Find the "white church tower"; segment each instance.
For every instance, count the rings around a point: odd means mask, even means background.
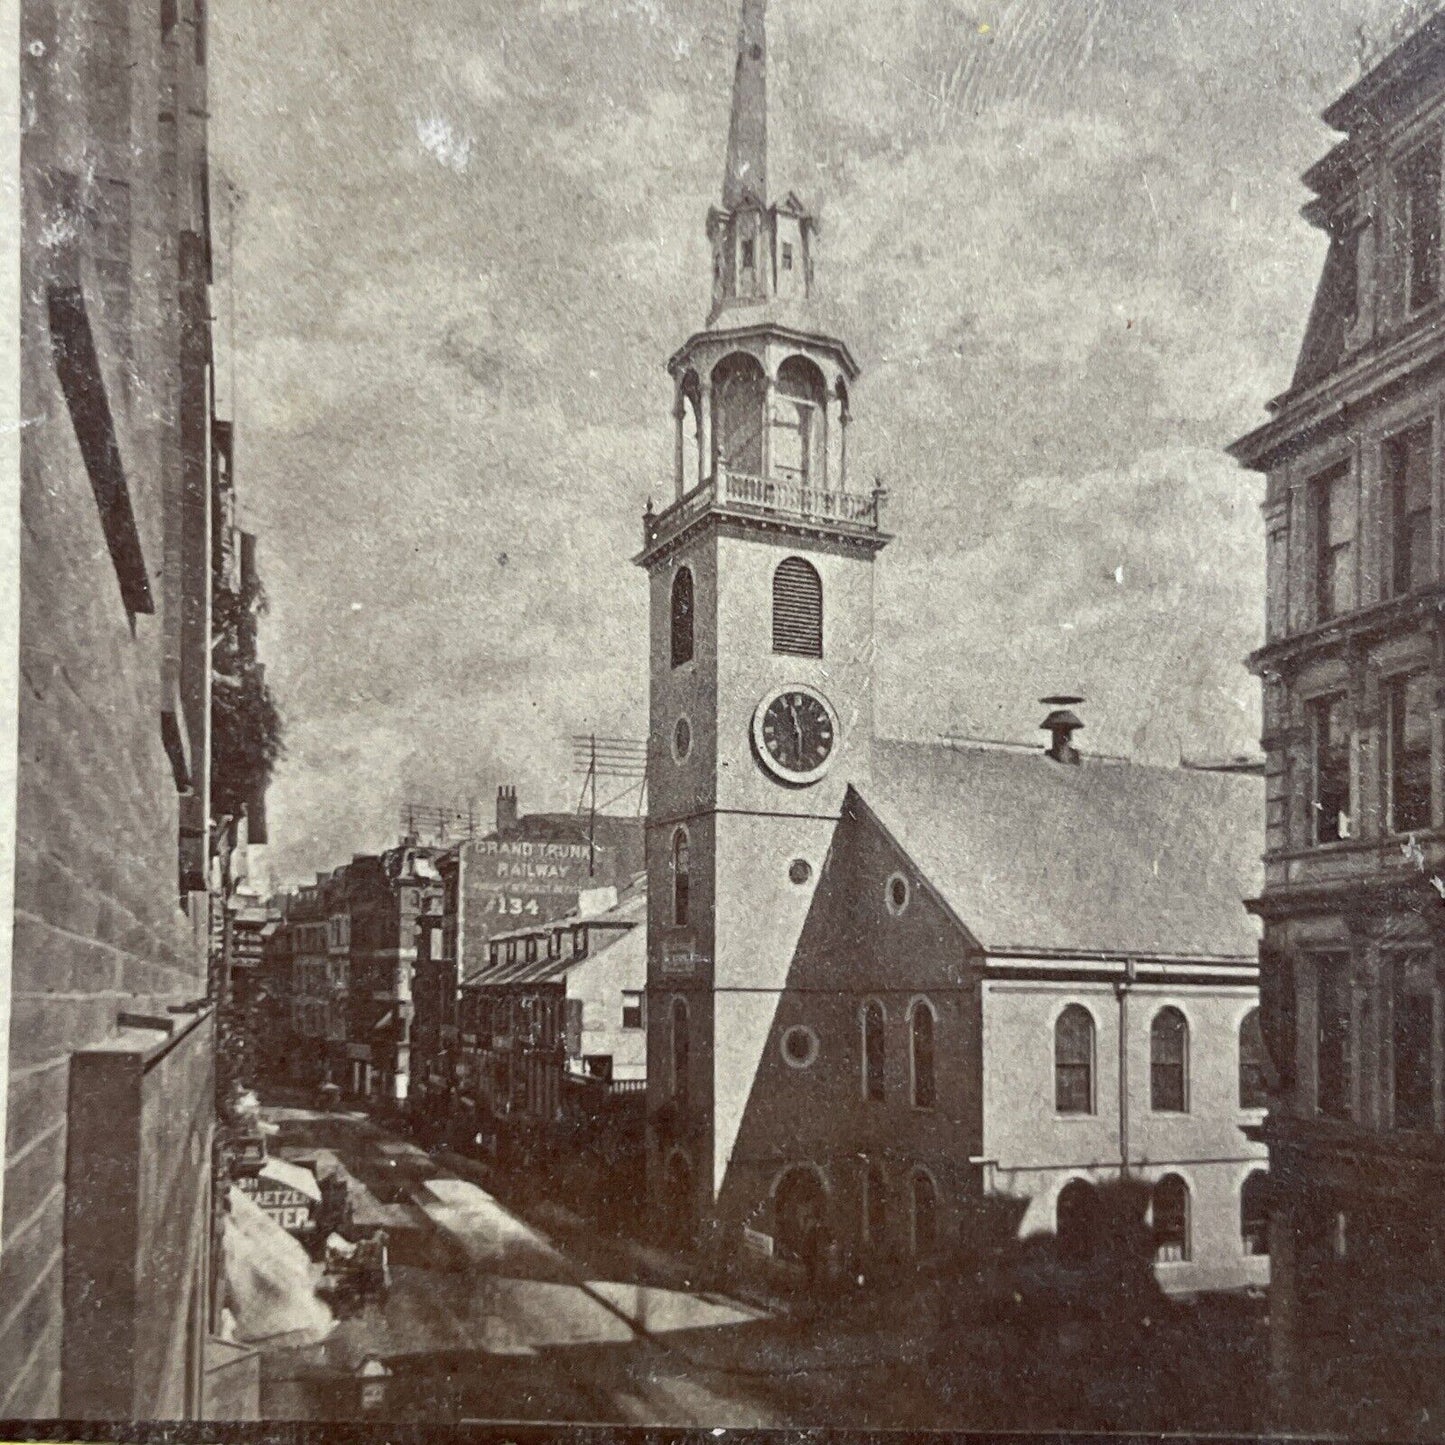
[[[873,736],[874,558],[889,539],[880,529],[881,491],[850,491],[846,457],[850,391],[859,370],[845,343],[812,321],[816,223],[793,193],[774,201],[768,187],[765,0],[743,0],[722,201],[707,217],[714,269],[708,321],[667,362],[675,384],[675,495],[664,511],[646,514],[641,555],[650,585],[650,735],[648,820],[648,1166],[651,1203],[675,1241],[702,1240],[726,1177],[744,1108],[848,783],[866,787]]]

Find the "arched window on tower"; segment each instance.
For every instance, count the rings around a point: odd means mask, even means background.
[[[713,414],[713,453],[714,475],[720,470],[760,478],[764,470],[763,431],[767,389],[766,375],[760,362],[750,354],[738,352],[725,357],[712,372]]]
[[[772,645],[774,653],[819,658],[823,657],[823,592],[821,579],[815,568],[802,557],[789,557],[780,563],[774,574],[772,588]]]
[[[675,668],[692,660],[694,655],[694,626],[695,598],[693,574],[689,568],[681,567],[672,582],[670,611],[671,627],[671,665]]]
[[[1081,1004],[1070,1004],[1061,1013],[1055,1025],[1055,1081],[1056,1111],[1061,1114],[1089,1115],[1095,1112],[1093,1075],[1095,1044],[1095,1028],[1092,1016]]]
[[[806,357],[794,356],[785,360],[779,369],[774,406],[770,420],[771,474],[774,478],[806,487],[826,488],[827,383],[820,369]]]
[[[673,922],[676,926],[683,927],[689,923],[690,901],[690,870],[689,839],[685,829],[680,828],[673,835],[671,863],[672,874]]]

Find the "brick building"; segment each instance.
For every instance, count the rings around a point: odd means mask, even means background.
[[[1437,1328],[1445,1298],[1445,980],[1439,879],[1445,875],[1445,713],[1445,572],[1442,568],[1441,438],[1445,420],[1445,276],[1442,272],[1442,139],[1445,135],[1445,16],[1436,15],[1388,53],[1323,114],[1344,138],[1304,176],[1314,195],[1303,214],[1330,242],[1290,388],[1269,404],[1270,420],[1232,446],[1233,456],[1265,477],[1267,641],[1250,661],[1262,680],[1269,783],[1265,887],[1254,907],[1265,923],[1261,990],[1277,1085],[1265,1131],[1277,1191],[1273,1222],[1272,1367],[1283,1424],[1390,1436],[1437,1428],[1445,1403],[1445,1357]]]
[[[285,1028],[286,1038],[269,1042],[264,1051],[279,1076],[310,1085],[332,1083],[357,1097],[402,1103],[410,1089],[413,1014],[412,983],[418,940],[430,919],[441,920],[441,879],[436,867],[437,849],[405,842],[379,855],[363,855],[290,894],[284,903],[284,921],[269,942],[267,971],[275,1004],[268,1017]]]
[[[206,129],[206,39],[201,1],[21,4],[21,459],[17,837],[0,1264],[0,1415],[179,1419],[203,1413],[208,1309],[214,1054],[207,991],[211,414]]]
[[[441,925],[426,928],[420,940],[414,987],[415,1022],[413,1048],[419,1080],[443,1072],[439,1058],[456,1044],[456,1005],[462,979],[487,967],[491,939],[509,930],[548,923],[577,910],[583,893],[602,888],[624,889],[644,868],[643,819],[581,813],[521,814],[515,787],[504,786],[498,789],[494,830],[485,837],[463,840],[437,857],[442,882]],[[430,1106],[421,1098],[417,1104],[423,1111]]]
[[[1097,1254],[1101,1183],[1127,1176],[1141,1183],[1138,1238],[1152,1230],[1157,1283],[1179,1291],[1261,1284],[1264,1150],[1240,1129],[1261,1119],[1256,930],[1241,901],[1257,884],[1262,787],[1256,777],[1083,758],[1066,700],[1048,717],[1049,749],[895,743],[875,736],[872,692],[875,661],[889,643],[874,625],[874,567],[885,545],[878,492],[850,492],[846,441],[857,366],[845,342],[820,327],[813,307],[815,226],[796,195],[774,202],[768,189],[764,3],[744,0],[722,203],[709,214],[713,292],[706,324],[673,355],[676,496],[662,513],[646,510],[640,555],[650,589],[650,753],[648,761],[648,1179],[657,1219],[676,1237],[786,1278],[838,1266],[849,1276],[888,1276],[908,1259],[931,1266],[974,1243],[973,1226],[1001,1199],[1025,1232],[1056,1236],[1059,1264],[1072,1268]]]
[[[645,891],[636,885],[619,898],[612,887],[582,897],[583,909],[551,922],[508,931],[489,940],[485,964],[461,982],[454,1029],[447,1030],[446,1047],[424,1077],[428,1123],[445,1129],[466,1147],[479,1145],[489,1153],[526,1157],[554,1153],[572,1146],[587,1127],[622,1115],[624,1099],[632,1099],[635,1125],[640,1126],[646,1073],[645,990]]]

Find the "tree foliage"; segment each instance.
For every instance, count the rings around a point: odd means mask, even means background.
[[[215,817],[241,815],[247,803],[268,786],[276,763],[284,754],[282,721],[262,668],[253,655],[255,619],[265,608],[265,596],[258,582],[236,591],[217,586],[213,598],[211,811]]]

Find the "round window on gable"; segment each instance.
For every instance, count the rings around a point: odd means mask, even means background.
[[[901,915],[908,907],[911,897],[911,890],[908,880],[900,873],[893,873],[885,884],[885,901],[890,913],[896,916]]]
[[[794,858],[790,864],[788,872],[789,880],[795,885],[802,886],[809,882],[813,873],[812,865],[804,858]]]
[[[807,1068],[816,1060],[819,1050],[819,1040],[815,1030],[805,1025],[794,1025],[784,1032],[781,1042],[782,1055],[786,1063],[793,1068]]]

